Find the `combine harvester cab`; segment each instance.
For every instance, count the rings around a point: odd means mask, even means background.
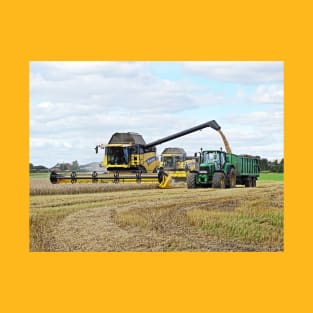
[[[127,133],[117,133],[113,134],[108,144],[104,145],[105,151],[103,162],[103,166],[109,171],[114,171],[134,173],[139,171],[142,173],[156,173],[159,166],[159,161],[156,154],[156,147],[154,146],[146,147],[146,143],[141,135],[137,133],[129,132]]]
[[[161,155],[161,159],[160,164],[169,175],[176,181],[186,181],[188,171],[195,169],[196,163],[196,158],[192,157],[188,157],[184,149],[175,147],[169,147],[164,149]]]

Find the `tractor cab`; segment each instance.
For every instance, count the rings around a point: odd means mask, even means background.
[[[206,170],[211,169],[209,170],[213,172],[223,170],[223,167],[226,161],[226,153],[222,151],[215,150],[213,151],[202,151],[201,155],[200,164],[200,171],[202,170]]]

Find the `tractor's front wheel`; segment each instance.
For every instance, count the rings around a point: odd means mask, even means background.
[[[225,174],[221,172],[218,172],[214,173],[212,181],[212,187],[215,188],[225,188]]]
[[[188,173],[187,180],[187,188],[189,189],[196,188],[196,179],[197,173],[190,172],[192,173]]]

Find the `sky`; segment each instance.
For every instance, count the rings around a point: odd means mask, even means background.
[[[147,143],[211,120],[216,120],[227,138],[233,153],[257,155],[268,160],[282,159],[284,155],[284,63],[280,61],[198,61],[178,62],[174,61],[128,62],[94,61],[32,61],[30,65],[30,163],[51,167],[57,163],[77,161],[81,164],[102,161],[104,149],[96,155],[94,147],[99,144],[107,144],[114,132],[136,132],[142,135]],[[161,154],[165,147],[183,147],[189,156],[202,149],[219,149],[224,146],[220,135],[210,127],[157,146],[157,153]]]

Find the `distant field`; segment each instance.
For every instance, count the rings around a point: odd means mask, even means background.
[[[261,173],[259,179],[261,181],[283,181],[284,179],[284,173],[273,173],[270,172],[266,173]]]
[[[51,173],[30,173],[30,178],[49,178],[50,174]]]

